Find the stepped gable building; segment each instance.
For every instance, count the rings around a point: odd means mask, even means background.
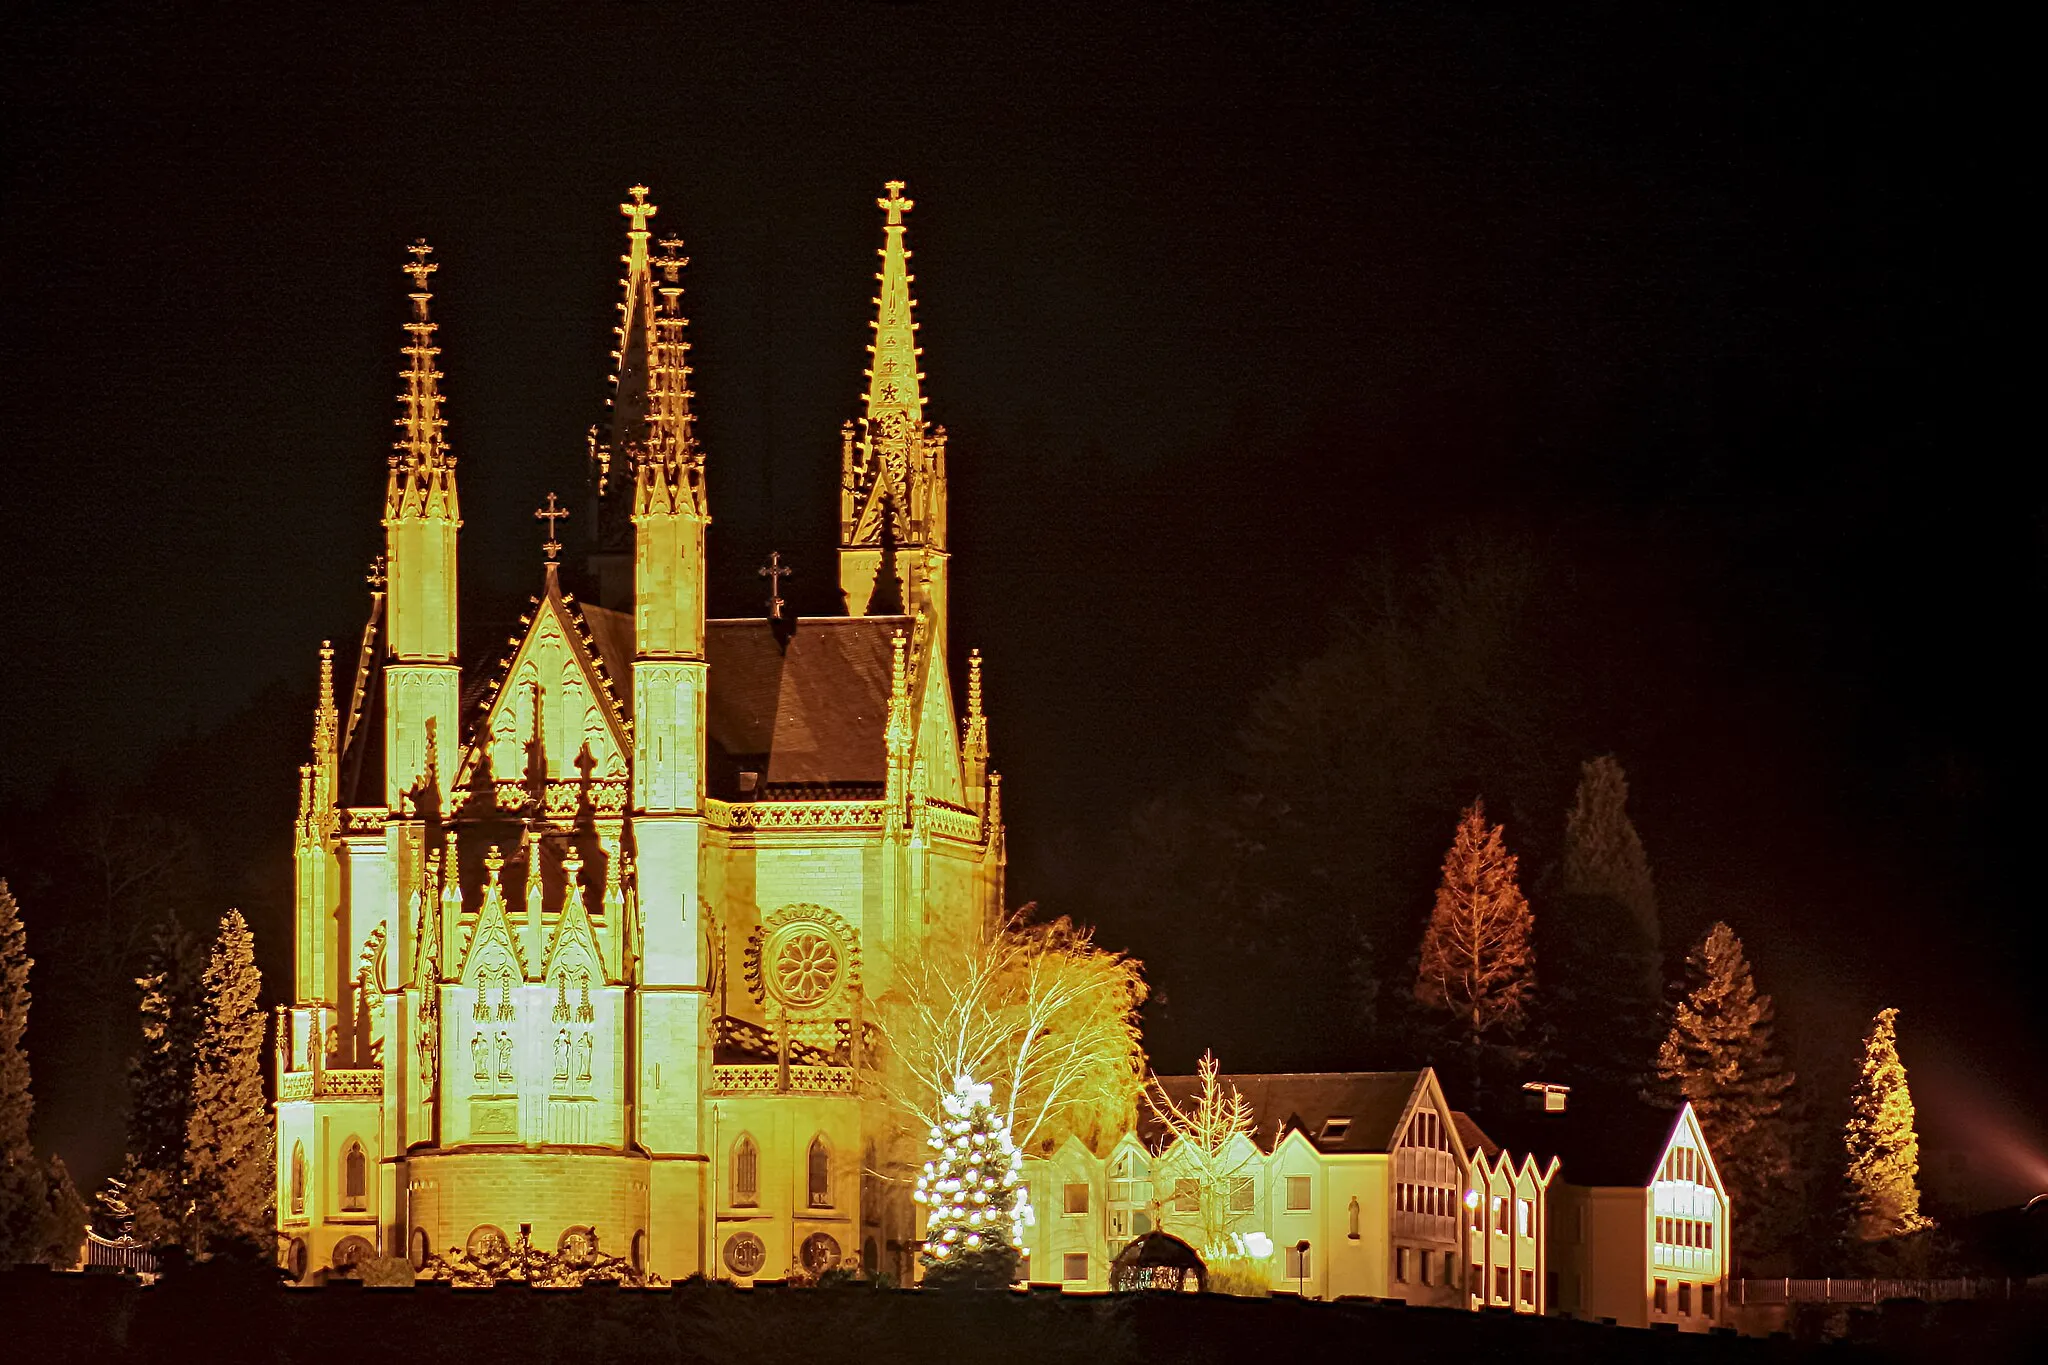
[[[1533,1087],[1549,1094],[1550,1106],[1488,1119],[1473,1177],[1467,1248],[1472,1306],[1512,1307],[1523,1312],[1559,1312],[1637,1327],[1663,1325],[1697,1333],[1725,1322],[1731,1206],[1706,1138],[1689,1102],[1675,1113],[1633,1105],[1599,1109],[1566,1107],[1559,1087]]]
[[[311,761],[300,771],[294,998],[277,1023],[278,1224],[290,1269],[301,1275],[368,1257],[475,1252],[528,1231],[535,1247],[625,1255],[658,1276],[777,1276],[855,1263],[905,1273],[915,1232],[911,1205],[866,1176],[898,1159],[860,1067],[876,1044],[871,1007],[902,962],[943,936],[976,933],[1003,905],[1004,833],[974,655],[964,720],[957,718],[948,654],[945,439],[924,420],[901,183],[889,184],[865,414],[840,431],[842,617],[707,619],[705,543],[718,465],[693,428],[679,240],[655,241],[646,190],[632,190],[610,410],[591,434],[585,601],[565,588],[554,496],[540,512],[549,534],[529,611],[511,638],[463,638],[458,610],[459,483],[440,390],[428,247],[412,248],[399,438],[386,470],[385,541],[361,638],[340,664],[323,645]]]

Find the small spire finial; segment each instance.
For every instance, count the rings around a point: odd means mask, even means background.
[[[888,215],[886,222],[887,226],[902,226],[902,214],[914,208],[914,201],[903,197],[901,192],[905,187],[905,181],[893,180],[885,183],[886,198],[877,199],[877,205],[887,211]]]
[[[787,604],[780,594],[780,579],[793,574],[794,570],[783,563],[779,551],[773,551],[770,557],[769,564],[757,570],[758,576],[768,579],[769,594],[768,599],[768,614],[770,620],[781,620],[783,609]]]
[[[658,213],[657,206],[645,201],[650,189],[644,185],[634,185],[627,190],[633,202],[620,205],[620,212],[631,220],[629,231],[644,235],[648,230],[646,221]]]
[[[557,495],[552,491],[548,494],[546,507],[535,511],[536,518],[547,522],[548,539],[542,545],[548,562],[553,563],[563,546],[557,539],[557,522],[570,516],[570,510],[557,506]]]
[[[411,276],[417,291],[425,292],[428,288],[428,278],[438,270],[438,264],[427,259],[433,250],[424,238],[419,238],[406,249],[412,259],[401,267],[402,272]]]
[[[983,713],[982,657],[978,649],[970,649],[969,662],[969,717],[979,719]]]
[[[385,556],[380,554],[371,559],[366,576],[366,582],[373,593],[382,594],[387,584],[387,561]]]
[[[319,704],[324,711],[331,711],[334,706],[333,682],[334,676],[333,662],[334,654],[331,640],[322,640],[320,652],[320,681]]]

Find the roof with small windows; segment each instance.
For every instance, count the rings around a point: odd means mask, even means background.
[[[1400,1124],[1428,1073],[1421,1070],[1393,1072],[1260,1073],[1221,1076],[1221,1082],[1236,1089],[1251,1105],[1257,1124],[1253,1139],[1268,1152],[1290,1129],[1297,1130],[1320,1151],[1328,1153],[1386,1153],[1393,1148]],[[1199,1076],[1157,1077],[1169,1099],[1185,1108],[1200,1091]],[[1141,1118],[1141,1135],[1156,1148],[1166,1133],[1148,1108]]]

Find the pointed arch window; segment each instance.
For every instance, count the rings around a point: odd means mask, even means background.
[[[345,1148],[343,1157],[342,1206],[343,1212],[361,1212],[367,1209],[367,1163],[364,1149],[359,1141],[351,1139]]]
[[[289,1206],[292,1217],[301,1217],[305,1215],[306,1195],[306,1165],[303,1143],[295,1143],[291,1156],[289,1176]]]
[[[743,1135],[733,1149],[732,1168],[732,1203],[737,1206],[755,1206],[758,1202],[759,1178],[759,1158],[757,1146],[751,1136]]]
[[[820,1135],[810,1144],[807,1161],[808,1205],[813,1208],[829,1208],[832,1204],[830,1174],[830,1153],[823,1139]]]

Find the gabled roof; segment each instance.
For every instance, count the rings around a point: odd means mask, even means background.
[[[1585,1186],[1648,1188],[1679,1124],[1680,1114],[1639,1104],[1569,1108],[1563,1113],[1545,1113],[1533,1110],[1488,1116],[1486,1132],[1510,1153],[1535,1155],[1540,1162],[1554,1156],[1561,1161],[1560,1178],[1571,1184]]]
[[[1454,1111],[1451,1116],[1453,1125],[1461,1144],[1469,1152],[1482,1152],[1489,1157],[1497,1157],[1503,1149],[1500,1144],[1480,1128],[1479,1124],[1463,1111]]]
[[[1296,1129],[1320,1151],[1328,1153],[1383,1153],[1391,1150],[1401,1123],[1424,1080],[1423,1071],[1392,1072],[1262,1073],[1222,1076],[1221,1081],[1236,1088],[1251,1105],[1258,1125],[1253,1136],[1261,1148],[1270,1152],[1288,1129]],[[1175,1104],[1186,1105],[1200,1089],[1197,1076],[1158,1077],[1158,1081]],[[1148,1108],[1141,1114],[1140,1128],[1155,1146],[1166,1135]],[[1341,1134],[1324,1135],[1328,1121],[1345,1119]]]
[[[885,735],[890,686],[892,637],[912,630],[909,617],[885,616],[854,618],[820,617],[775,624],[762,617],[709,621],[706,648],[710,676],[708,786],[714,797],[737,799],[838,795],[871,797],[879,794],[887,779]],[[740,790],[740,772],[758,774],[753,792]]]

